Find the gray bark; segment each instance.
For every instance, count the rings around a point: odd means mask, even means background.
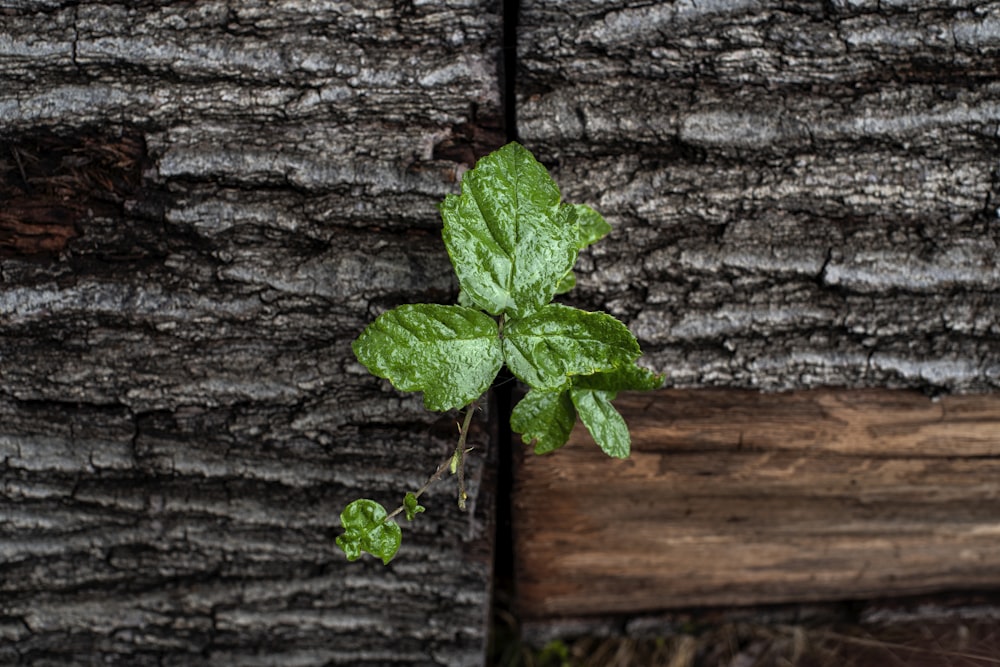
[[[423,3],[198,2],[78,3],[43,1],[0,3],[0,119],[5,151],[0,170],[0,364],[0,660],[3,664],[254,665],[469,665],[481,662],[486,631],[492,546],[492,451],[486,422],[478,423],[469,475],[475,506],[461,514],[449,482],[427,492],[428,512],[404,527],[404,547],[390,567],[369,559],[349,565],[334,544],[342,506],[361,495],[393,506],[421,484],[455,445],[454,418],[425,412],[418,397],[399,395],[355,362],[348,344],[379,311],[405,301],[454,301],[456,289],[439,235],[436,202],[456,188],[457,161],[499,144],[498,9],[493,2]]]
[[[626,320],[642,342],[650,366],[667,373],[670,385],[787,389],[818,385],[918,387],[930,391],[989,391],[1000,387],[1000,246],[998,155],[1000,116],[1000,2],[633,2],[523,1],[519,32],[519,135],[550,166],[568,199],[591,203],[608,217],[616,231],[586,256],[574,303],[607,309]]]

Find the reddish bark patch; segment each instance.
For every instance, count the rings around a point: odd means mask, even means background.
[[[80,131],[71,135],[48,132],[16,137],[0,144],[0,256],[22,256],[60,253],[71,239],[84,233],[86,220],[95,216],[119,214],[125,201],[134,197],[141,187],[143,166],[147,161],[145,143],[139,133],[129,132],[112,135],[105,133]]]
[[[473,167],[478,159],[501,147],[505,142],[502,118],[498,116],[476,118],[471,122],[458,125],[452,128],[452,135],[435,145],[433,153],[433,158],[453,161]]]

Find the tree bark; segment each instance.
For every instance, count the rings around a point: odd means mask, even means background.
[[[3,154],[0,158],[0,414],[0,661],[5,664],[252,665],[475,665],[483,658],[491,571],[493,499],[490,430],[478,420],[468,477],[474,506],[461,514],[449,482],[433,487],[422,501],[429,511],[404,527],[404,547],[388,568],[369,558],[349,565],[334,544],[343,505],[363,495],[393,507],[435,469],[456,444],[453,417],[426,413],[418,396],[399,394],[367,373],[352,356],[349,343],[379,311],[406,301],[453,301],[457,291],[440,237],[436,203],[455,188],[461,163],[502,143],[497,62],[501,22],[495,2],[439,3],[179,2],[95,3],[14,0],[0,7],[0,114]]]
[[[589,202],[608,217],[616,230],[586,256],[574,302],[607,309],[626,320],[643,344],[649,365],[667,373],[671,386],[788,389],[819,385],[916,387],[928,391],[990,391],[1000,387],[1000,287],[997,156],[1000,115],[1000,4],[993,2],[661,2],[524,1],[519,25],[518,124],[520,138],[548,164],[570,200]]]

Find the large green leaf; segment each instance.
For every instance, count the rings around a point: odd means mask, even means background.
[[[443,221],[443,238],[465,298],[491,314],[507,313],[515,317],[527,315],[550,301],[560,280],[572,267],[576,260],[581,234],[576,215],[569,215],[561,208],[559,190],[543,166],[521,145],[513,142],[483,158],[462,178],[462,195],[448,195],[440,207]]]
[[[388,379],[397,388],[404,391],[423,391],[425,406],[430,410],[444,411],[465,406],[481,396],[489,387],[503,363],[497,324],[492,318],[477,310],[460,306],[417,304],[402,306],[382,314],[353,342],[352,349],[359,360],[374,375]]]
[[[364,551],[381,558],[385,565],[396,555],[401,543],[401,528],[393,521],[386,521],[387,512],[381,504],[367,499],[359,499],[349,504],[340,515],[341,523],[346,532],[336,538],[336,543],[345,553],[349,561],[357,560]]]
[[[510,424],[513,431],[521,434],[525,444],[534,443],[534,453],[544,454],[562,447],[567,441],[576,420],[576,411],[567,390],[544,391],[532,389],[528,392],[514,408],[511,413]]]
[[[610,402],[611,398],[610,392],[600,391],[571,389],[569,393],[581,420],[591,434],[595,441],[607,455],[617,458],[627,458],[630,452],[630,437],[627,425],[622,417]]]
[[[639,344],[629,330],[615,318],[605,313],[591,313],[559,304],[550,304],[527,317],[510,321],[504,329],[503,350],[504,360],[514,375],[534,389],[553,390],[568,387],[570,376],[588,375],[632,364],[640,354]]]

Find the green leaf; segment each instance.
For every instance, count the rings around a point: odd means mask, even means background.
[[[577,215],[569,215],[560,207],[560,192],[544,167],[522,145],[512,142],[483,158],[462,177],[462,195],[448,195],[440,207],[443,221],[443,239],[465,297],[493,316],[504,312],[519,318],[527,315],[550,301],[560,280],[575,263],[580,241],[580,229],[576,221]]]
[[[479,309],[477,305],[468,297],[466,295],[465,291],[460,289],[458,295],[457,301],[460,306],[472,308]]]
[[[460,408],[475,400],[486,391],[499,371],[502,359],[497,323],[482,312],[467,307],[422,304],[400,306],[379,316],[351,345],[359,361],[374,375],[387,379],[398,389],[405,391],[423,391],[427,409],[438,411]]]
[[[534,454],[545,454],[562,447],[567,441],[576,420],[576,410],[567,390],[543,391],[534,389],[529,391],[514,408],[511,415],[510,424],[513,431],[521,434],[526,445],[534,442]]]
[[[551,304],[524,318],[511,321],[505,326],[503,344],[504,360],[514,375],[534,389],[553,390],[567,387],[571,376],[592,374],[631,364],[640,356],[639,344],[629,330],[615,318],[605,313],[590,313],[559,304]]]
[[[570,390],[544,391],[532,388],[513,409],[510,422],[513,431],[521,434],[525,444],[534,443],[534,453],[545,454],[562,447],[568,440],[577,416],[577,410]],[[599,404],[613,401],[618,391],[639,391],[656,389],[662,386],[663,377],[634,364],[585,376],[572,376],[571,388],[582,402],[595,401]],[[605,451],[624,452],[626,457],[629,450],[629,440],[626,429],[624,439],[621,434],[624,422],[617,424],[621,419],[617,412],[610,418],[613,423],[608,426],[598,424],[608,420],[601,416],[595,416],[592,409],[588,429],[599,434],[606,446]],[[597,392],[594,397],[587,397],[582,394]],[[601,409],[615,410],[609,405]],[[600,434],[610,430],[606,436]]]
[[[664,376],[656,374],[644,368],[634,365],[620,367],[607,372],[596,373],[588,376],[573,377],[573,387],[577,389],[586,389],[606,391],[612,394],[611,401],[619,391],[645,391],[659,389],[663,384]]]
[[[410,521],[414,520],[416,514],[425,512],[426,508],[418,504],[416,495],[411,492],[405,495],[403,504],[406,517]]]
[[[394,521],[386,521],[387,512],[381,504],[367,499],[359,499],[349,504],[342,512],[340,516],[342,526],[345,530],[344,534],[336,538],[336,543],[345,553],[349,561],[357,560],[363,551],[378,557],[386,564],[396,555],[401,543],[401,529]]]
[[[611,230],[610,226],[601,215],[588,206],[580,204],[575,205],[563,204],[561,209],[569,226],[576,226],[579,230],[577,244],[579,249],[583,249],[599,240]],[[574,272],[570,270],[560,278],[555,291],[555,295],[567,293],[576,286],[576,277]]]
[[[644,391],[660,388],[663,383],[663,377],[637,365],[630,365],[586,376],[577,376],[573,378],[570,394],[572,402],[579,414],[582,421],[594,439],[604,452],[616,458],[626,458],[630,451],[630,437],[627,424],[611,403],[620,391]]]
[[[611,227],[600,214],[590,207],[584,204],[563,204],[563,211],[569,225],[576,225],[579,229],[579,233],[577,245],[581,250],[598,241],[611,231]]]
[[[556,288],[555,294],[563,294],[573,289],[576,285],[576,277],[574,271],[569,271],[561,278]]]
[[[591,434],[595,441],[607,455],[617,458],[627,458],[630,452],[630,437],[627,425],[622,417],[610,402],[611,392],[589,390],[571,389],[569,393],[581,420]]]

